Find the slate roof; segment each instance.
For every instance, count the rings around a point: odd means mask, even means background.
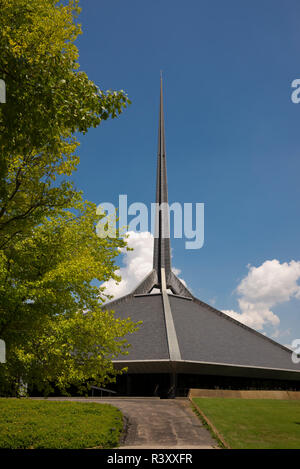
[[[236,367],[259,368],[277,370],[282,370],[281,375],[288,378],[289,371],[299,373],[299,378],[293,373],[291,378],[300,380],[300,364],[294,364],[291,359],[291,351],[285,347],[262,334],[250,328],[195,298],[189,299],[169,294],[168,296],[180,351],[182,365],[180,368],[183,373],[186,362],[210,365],[228,365]],[[105,308],[114,310],[116,315],[121,318],[129,317],[134,321],[143,321],[138,331],[126,337],[131,345],[128,356],[120,356],[117,362],[129,365],[133,362],[148,362],[147,371],[152,372],[160,370],[155,362],[160,361],[170,361],[169,347],[166,328],[162,295],[158,294],[136,295],[129,295],[108,304]],[[194,368],[195,373],[201,371],[199,367]],[[188,372],[192,370],[191,366],[187,366]],[[153,361],[153,367],[149,366]]]

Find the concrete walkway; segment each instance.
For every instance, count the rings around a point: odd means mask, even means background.
[[[119,408],[125,417],[126,423],[126,430],[119,449],[209,449],[218,447],[216,442],[192,410],[191,405],[188,399],[169,399],[145,398],[58,398],[56,400],[68,400],[84,402],[88,402],[109,403]]]

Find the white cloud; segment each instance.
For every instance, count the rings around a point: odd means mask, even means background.
[[[116,273],[122,277],[122,281],[118,284],[112,279],[102,284],[101,286],[106,288],[105,293],[112,295],[116,299],[129,293],[149,274],[153,267],[153,254],[154,236],[149,232],[135,232],[131,231],[127,233],[128,237],[127,240],[128,247],[133,248],[133,251],[126,251],[126,249],[122,249],[123,261],[124,266],[119,269]],[[175,266],[172,270],[177,275],[181,272]],[[182,278],[180,280],[186,285],[186,283]]]
[[[186,282],[183,278],[180,277],[181,270],[175,267],[172,267],[172,270],[174,274],[178,277],[185,287],[189,289],[190,292],[192,292],[192,289],[188,287],[187,283]]]
[[[281,338],[283,337],[290,336],[291,334],[291,329],[282,330],[276,329],[275,329],[271,337],[275,339]]]
[[[248,275],[241,281],[236,290],[239,297],[238,302],[241,313],[231,310],[224,310],[223,312],[243,323],[251,327],[261,330],[265,325],[270,324],[274,326],[278,326],[280,321],[279,317],[272,312],[271,308],[281,303],[287,302],[294,297],[300,299],[300,286],[296,283],[300,277],[300,262],[292,260],[291,262],[281,263],[276,259],[266,261],[258,267],[248,266],[249,270]]]

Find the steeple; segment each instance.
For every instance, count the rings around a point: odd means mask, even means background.
[[[158,138],[157,166],[156,181],[156,212],[154,245],[153,260],[153,269],[141,283],[131,293],[135,295],[152,293],[153,288],[158,288],[161,292],[166,294],[167,290],[171,290],[175,294],[191,298],[194,298],[189,291],[172,271],[171,266],[170,233],[170,228],[167,179],[166,158],[164,117],[163,102],[163,92],[162,75],[160,78],[160,98],[159,115]]]
[[[166,277],[167,277],[171,271],[170,235],[168,200],[167,173],[166,164],[165,134],[163,104],[163,94],[162,77],[161,75],[160,84],[160,101],[159,116],[158,139],[157,169],[156,192],[156,221],[153,260],[153,268],[158,273],[159,283],[161,283],[161,268],[164,268]]]

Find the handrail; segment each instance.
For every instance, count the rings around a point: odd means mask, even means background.
[[[92,392],[92,398],[94,395],[94,390],[98,390],[101,391],[101,396],[102,398],[102,393],[103,391],[106,392],[114,394],[117,394],[117,392],[112,390],[100,387],[95,386],[91,386]]]

